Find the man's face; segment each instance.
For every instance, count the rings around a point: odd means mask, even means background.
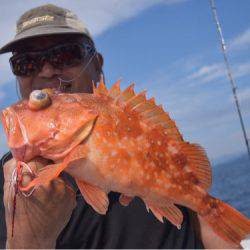
[[[98,82],[99,80],[103,62],[101,54],[97,54],[93,57],[88,54],[85,59],[80,63],[74,66],[59,68],[53,67],[50,63],[45,61],[41,69],[37,70],[29,76],[17,76],[20,88],[20,92],[23,98],[27,99],[32,91],[36,89],[50,88],[54,88],[61,89],[65,92],[71,93],[78,92],[85,92],[92,93],[92,84]],[[17,53],[39,51],[44,51],[58,45],[68,43],[86,43],[90,44],[89,40],[82,36],[73,35],[71,36],[50,36],[35,38],[23,42],[22,47],[17,49]],[[65,80],[60,83],[60,79]],[[73,81],[65,82],[73,79]],[[86,68],[83,70],[84,66]]]

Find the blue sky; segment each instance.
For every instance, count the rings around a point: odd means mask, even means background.
[[[104,57],[104,72],[109,86],[118,79],[122,79],[122,87],[127,87],[131,82],[135,82],[137,92],[146,89],[149,97],[154,96],[158,104],[163,104],[165,109],[176,122],[185,139],[191,142],[198,143],[204,147],[210,159],[214,163],[245,152],[246,150],[237,113],[232,96],[231,87],[227,78],[225,68],[215,25],[208,0],[113,0],[59,1],[26,0],[24,5],[22,0],[10,1],[2,0],[0,14],[0,46],[13,37],[16,18],[29,8],[50,2],[70,9],[78,15],[88,26],[96,42],[97,47]],[[250,1],[224,0],[216,0],[217,8],[228,50],[229,59],[238,88],[238,93],[246,128],[250,137],[250,37]],[[15,79],[9,69],[8,54],[0,57],[0,109],[4,108],[17,100],[15,84]],[[0,134],[0,154],[6,151],[5,138],[1,129]]]

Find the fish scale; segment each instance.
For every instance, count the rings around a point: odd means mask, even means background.
[[[98,138],[103,133],[102,140],[110,143],[108,144],[112,146],[107,146],[107,143],[101,144],[103,145],[102,154],[105,155],[105,160],[107,159],[110,161],[106,162],[102,161],[102,166],[101,168],[104,172],[103,176],[109,176],[109,171],[113,171],[113,164],[119,164],[116,167],[119,171],[119,174],[127,176],[126,178],[130,178],[134,177],[135,180],[132,182],[136,182],[140,179],[143,185],[147,187],[147,192],[149,192],[151,188],[150,185],[159,187],[159,183],[161,183],[163,188],[165,188],[164,181],[160,182],[156,182],[157,178],[154,178],[154,173],[157,173],[157,176],[160,176],[161,170],[165,168],[168,172],[166,161],[167,163],[166,155],[162,153],[162,158],[158,157],[159,152],[164,152],[163,148],[167,144],[162,140],[154,141],[150,136],[150,129],[148,135],[140,130],[140,126],[138,129],[139,119],[135,123],[135,117],[131,118],[131,119],[135,125],[131,124],[126,124],[126,121],[129,120],[130,114],[126,113],[125,119],[120,123],[122,127],[112,129],[105,127],[103,123],[99,120],[99,126],[95,126],[95,133],[93,133],[92,138],[95,138],[95,134],[98,134]],[[137,161],[138,169],[130,163],[130,164],[121,165],[122,162],[118,163],[113,159],[116,157],[117,159],[131,157],[133,160],[136,156]],[[118,153],[115,156],[111,153],[117,152],[122,149],[115,143],[123,144],[122,150],[124,150],[124,143],[126,148],[131,148],[127,153],[127,157],[122,156]],[[120,131],[120,130],[125,131],[128,126],[132,129],[127,131],[123,137],[121,136],[118,138],[117,134],[121,135]],[[116,112],[114,113],[117,115],[113,115],[113,120],[122,120]],[[134,174],[132,176],[127,174],[126,171],[129,169],[133,170]],[[152,150],[147,149],[142,146],[147,142]],[[143,159],[143,155],[147,156],[148,154],[147,160],[138,162],[138,160]],[[138,146],[142,147],[141,156],[137,150]],[[92,147],[95,148],[100,148],[100,145],[93,144]],[[127,193],[131,193],[134,189],[134,185],[132,190],[127,190]],[[113,186],[113,190],[121,191],[119,189]],[[114,124],[114,121],[110,121],[109,124]],[[125,173],[120,173],[124,169]],[[98,139],[92,139],[94,140],[98,142]],[[107,166],[107,169],[103,167],[103,166]],[[137,172],[139,173],[139,179],[137,173]],[[115,132],[116,136],[113,136]],[[125,137],[128,140],[124,140]],[[106,117],[105,121],[108,119]],[[144,141],[143,143],[139,141]],[[125,144],[127,141],[127,145]]]
[[[51,104],[40,110],[30,110],[28,101],[24,100],[2,111],[2,118],[7,137],[8,144],[15,158],[19,161],[28,161],[36,156],[40,156],[53,160],[54,164],[46,166],[28,186],[19,188],[24,191],[44,185],[60,175],[62,171],[68,172],[75,180],[86,202],[97,212],[101,214],[106,214],[109,203],[107,194],[111,191],[121,192],[120,203],[127,206],[135,196],[140,197],[158,220],[164,223],[164,217],[180,229],[183,219],[183,215],[176,205],[185,206],[195,211],[206,220],[216,234],[229,242],[238,244],[243,239],[250,234],[250,220],[225,203],[209,195],[207,191],[212,183],[212,177],[210,164],[205,152],[198,144],[192,144],[184,140],[175,123],[163,109],[161,105],[156,105],[154,98],[147,100],[144,92],[137,94],[133,91],[134,83],[122,92],[118,81],[108,91],[102,81],[92,94],[67,94],[50,92]],[[9,131],[17,131],[13,133]]]

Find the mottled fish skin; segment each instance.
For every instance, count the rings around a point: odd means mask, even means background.
[[[187,157],[181,150],[181,145],[184,141],[180,135],[177,141],[173,136],[168,135],[161,125],[156,125],[152,126],[152,122],[147,122],[142,114],[132,110],[130,106],[125,107],[117,105],[117,101],[112,98],[100,95],[96,97],[91,95],[84,99],[84,103],[89,103],[89,108],[97,110],[100,114],[90,137],[85,144],[89,152],[87,159],[95,164],[85,166],[82,170],[81,180],[91,183],[107,191],[117,191],[125,194],[129,196],[139,196],[151,201],[156,200],[158,204],[162,203],[163,206],[170,199],[181,204],[183,198],[187,193],[189,199],[190,190],[196,186],[198,180],[188,166]],[[203,163],[208,165],[208,162]]]
[[[148,210],[150,209],[157,219],[163,222],[164,217],[180,228],[183,218],[182,213],[174,204],[182,205],[192,209],[204,217],[215,232],[227,241],[237,244],[250,233],[250,221],[245,216],[221,201],[209,195],[207,191],[210,187],[212,182],[212,177],[210,164],[205,152],[199,145],[185,142],[175,123],[164,110],[161,106],[156,105],[154,99],[147,100],[144,92],[135,95],[133,88],[133,84],[124,91],[120,91],[119,82],[113,85],[108,91],[102,81],[98,88],[94,88],[94,94],[51,94],[51,105],[39,111],[29,110],[27,101],[22,101],[4,110],[2,116],[9,146],[15,158],[20,161],[27,161],[37,156],[41,156],[53,160],[56,164],[47,167],[25,188],[19,187],[23,190],[42,185],[57,177],[62,170],[66,171],[74,177],[79,188],[87,203],[91,205],[98,213],[103,214],[107,212],[109,202],[107,195],[110,191],[121,192],[120,203],[127,206],[135,196],[140,197],[145,203]]]

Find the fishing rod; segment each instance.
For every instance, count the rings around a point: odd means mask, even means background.
[[[246,130],[244,124],[243,118],[242,116],[240,107],[237,95],[237,89],[236,84],[233,78],[232,72],[227,55],[226,48],[226,44],[222,34],[222,29],[218,18],[217,11],[215,4],[215,0],[210,0],[210,4],[214,19],[216,24],[217,30],[220,40],[221,46],[225,64],[226,65],[227,73],[228,77],[232,87],[232,90],[235,102],[239,117],[241,126],[243,133],[244,138],[247,149],[248,155],[250,160],[250,155],[249,140],[247,136]]]

